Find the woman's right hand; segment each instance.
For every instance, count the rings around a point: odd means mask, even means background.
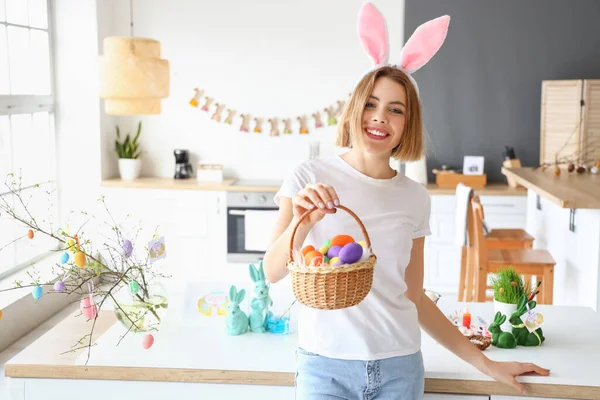
[[[336,206],[340,205],[339,197],[333,187],[329,185],[321,183],[316,184],[307,184],[306,187],[296,194],[292,199],[294,220],[298,221],[305,212],[310,209],[317,208],[317,210],[310,213],[307,217],[303,219],[301,224],[311,226],[322,219],[327,214],[332,214],[336,212]]]

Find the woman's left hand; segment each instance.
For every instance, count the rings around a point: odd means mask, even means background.
[[[514,378],[517,376],[529,373],[536,373],[545,376],[549,376],[550,370],[542,368],[532,363],[506,362],[499,362],[490,360],[486,363],[486,367],[484,373],[494,379],[500,382],[505,383],[517,389],[520,393],[525,394],[525,386]]]

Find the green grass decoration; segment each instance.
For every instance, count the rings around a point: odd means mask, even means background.
[[[522,295],[524,294],[528,295],[530,283],[524,283],[519,274],[512,268],[507,268],[499,271],[496,275],[492,277],[492,285],[494,292],[494,299],[500,302],[511,304],[517,304]]]

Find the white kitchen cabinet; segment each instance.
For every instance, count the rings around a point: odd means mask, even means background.
[[[527,229],[535,238],[534,247],[548,250],[556,261],[554,272],[554,287],[553,304],[560,305],[587,306],[596,310],[600,310],[600,249],[600,210],[594,209],[577,209],[573,215],[569,209],[562,208],[543,197],[538,198],[535,192],[529,190],[528,195]],[[572,221],[574,230],[569,229]]]
[[[432,195],[432,210],[430,220],[432,235],[426,239],[425,252],[425,271],[424,284],[427,289],[449,294],[457,292],[460,270],[461,247],[455,244],[456,227],[455,220],[455,195]],[[527,224],[527,196],[497,196],[481,195],[480,199],[484,208],[486,222],[490,228],[520,228],[525,229]]]
[[[155,231],[165,238],[167,257],[163,263],[164,269],[160,271],[178,280],[197,280],[212,279],[214,271],[219,264],[220,257],[226,253],[225,192],[196,190],[176,190],[104,188],[103,193],[116,222],[125,221],[125,216],[129,214],[124,227],[129,228],[136,227],[141,222],[142,231],[138,234],[137,250],[142,249]]]

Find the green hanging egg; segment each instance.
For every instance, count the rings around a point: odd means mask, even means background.
[[[138,283],[136,281],[132,280],[131,282],[130,280],[129,286],[130,292],[134,295],[138,293],[140,289],[140,287]]]

